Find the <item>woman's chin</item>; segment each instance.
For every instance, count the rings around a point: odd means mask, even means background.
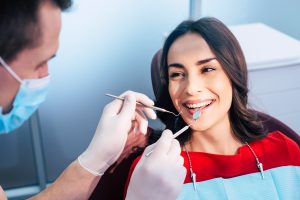
[[[207,130],[209,128],[205,126],[193,125],[191,125],[190,128],[192,131],[199,132],[203,132]]]

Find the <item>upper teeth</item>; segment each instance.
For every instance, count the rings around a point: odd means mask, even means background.
[[[208,100],[200,103],[194,104],[187,104],[185,105],[189,108],[198,108],[209,105],[212,101],[213,100]]]

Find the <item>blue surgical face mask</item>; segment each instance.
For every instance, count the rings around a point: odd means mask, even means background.
[[[12,68],[7,65],[0,56],[0,64],[20,83],[20,87],[14,100],[12,105],[13,107],[9,113],[3,114],[3,109],[0,105],[0,134],[4,133],[8,133],[18,128],[36,111],[39,106],[45,99],[48,91],[48,87],[50,80],[50,75],[40,79],[34,79],[22,80],[12,69]]]

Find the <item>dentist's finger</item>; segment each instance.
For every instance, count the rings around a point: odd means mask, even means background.
[[[148,97],[145,95],[141,93],[129,91],[124,92],[126,93],[121,94],[121,96],[129,94],[134,94],[136,98],[136,101],[139,102],[144,105],[149,106],[153,106],[154,104],[153,100],[152,100]],[[157,117],[157,116],[153,109],[137,105],[137,107],[140,107],[150,119],[156,119]]]
[[[142,155],[141,161],[142,160],[143,160],[147,158],[151,155],[155,148],[156,144],[157,143],[154,143],[146,147]]]
[[[181,152],[180,142],[179,144],[178,140],[174,139],[173,139],[170,147],[168,153],[169,156],[176,157],[180,156]]]
[[[119,113],[119,117],[125,120],[131,120],[133,115],[135,115],[136,103],[136,99],[134,95],[130,94],[129,94],[125,96],[125,100],[124,101],[120,112]]]
[[[102,112],[102,116],[106,118],[109,117],[109,118],[112,117],[116,116],[119,112],[122,107],[123,104],[124,103],[118,100],[113,100],[113,101],[105,105],[105,107],[104,107]]]
[[[131,94],[135,95],[137,101],[141,103],[149,106],[153,106],[154,104],[153,100],[152,100],[147,96],[144,94],[136,92],[131,91],[127,91],[123,93],[120,96],[122,97],[126,95]]]
[[[153,119],[153,120],[157,118],[157,116],[155,112],[152,108],[145,107],[138,105],[137,106],[137,107],[142,109],[145,114],[146,114],[148,118]]]
[[[177,158],[177,161],[181,167],[182,166],[184,165],[184,159],[181,155]]]
[[[161,137],[160,138],[156,143],[155,148],[154,146],[153,153],[151,154],[160,155],[167,155],[171,145],[172,144],[173,136],[172,132],[169,130],[164,130]]]
[[[102,115],[105,113],[104,117],[113,117],[117,115],[122,111],[122,113],[125,113],[126,117],[130,116],[130,120],[132,115],[133,116],[134,111],[136,107],[136,99],[134,95],[130,95],[130,97],[126,96],[124,96],[124,101],[121,101],[117,99],[114,100],[105,106],[103,110],[103,114]]]
[[[136,115],[135,120],[137,121],[139,130],[141,133],[145,135],[147,132],[148,125],[148,121],[146,117],[143,112],[137,109],[136,110]]]

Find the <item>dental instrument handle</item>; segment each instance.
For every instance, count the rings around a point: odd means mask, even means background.
[[[176,138],[181,134],[187,130],[190,126],[191,125],[187,125],[181,129],[174,134],[173,136],[174,140]],[[147,154],[145,154],[146,157],[150,156],[154,150],[155,149],[151,149]]]
[[[150,106],[144,105],[146,107],[151,108],[156,111],[164,112],[169,113],[175,116],[176,117],[177,117],[182,113],[180,112],[177,114],[175,114],[175,113],[162,108],[154,106]]]
[[[173,114],[175,114],[170,111],[166,110],[165,109],[154,106],[151,106],[143,104],[137,101],[136,103],[137,105],[153,109],[154,110],[162,112],[167,112]],[[124,101],[125,100],[124,97],[120,97],[110,94],[108,94],[108,93],[104,95],[117,99]]]
[[[187,129],[191,126],[187,125],[181,129],[174,134],[173,136],[174,140],[176,138],[181,134],[187,130]]]

